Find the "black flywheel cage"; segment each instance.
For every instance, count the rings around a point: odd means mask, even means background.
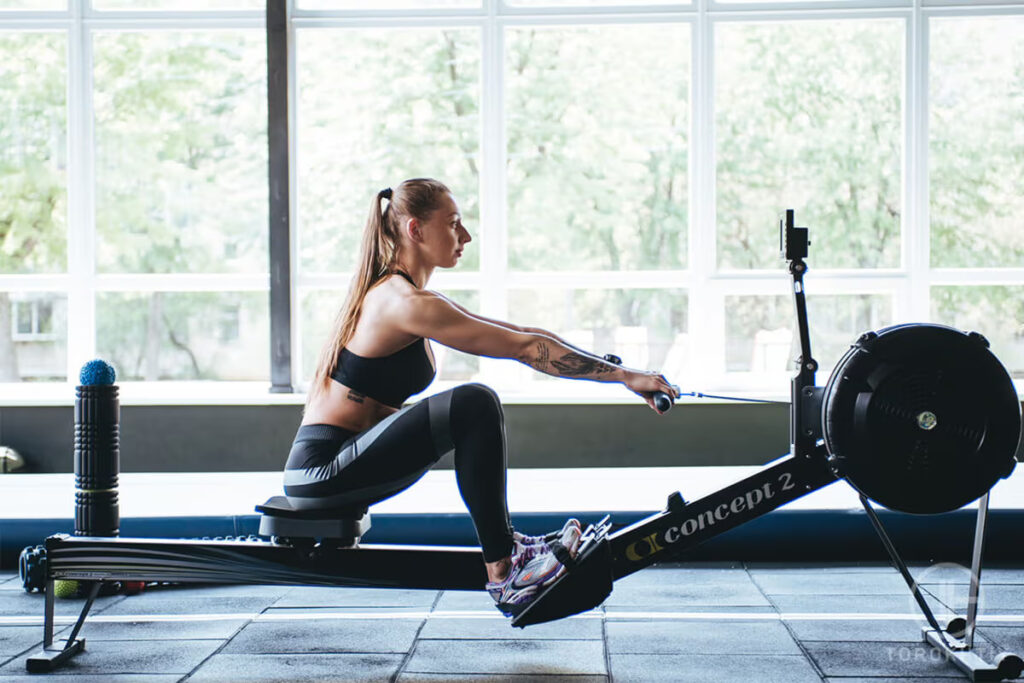
[[[930,515],[955,510],[979,498],[999,480],[1012,472],[1021,431],[1021,407],[1010,374],[988,348],[988,342],[981,335],[934,324],[907,324],[863,334],[838,363],[825,388],[822,412],[822,430],[833,470],[866,497],[893,510]]]

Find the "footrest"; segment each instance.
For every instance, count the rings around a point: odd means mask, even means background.
[[[603,603],[612,590],[612,571],[610,550],[607,538],[608,525],[600,524],[597,528],[591,527],[584,534],[584,540],[575,560],[575,567],[542,592],[537,598],[512,620],[512,625],[521,628],[562,618],[591,609]]]

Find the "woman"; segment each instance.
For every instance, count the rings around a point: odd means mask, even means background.
[[[624,384],[654,407],[653,392],[674,392],[661,374],[622,368],[574,347],[550,332],[483,318],[425,287],[436,267],[454,268],[471,237],[462,223],[457,204],[445,184],[429,179],[411,179],[376,194],[364,233],[359,269],[318,363],[301,424],[285,468],[285,493],[295,507],[307,509],[373,503],[393,495],[415,482],[446,453],[454,448],[457,484],[477,530],[488,577],[487,588],[505,615],[518,614],[539,592],[566,571],[556,556],[566,550],[573,555],[579,543],[579,522],[570,519],[560,532],[539,537],[525,536],[511,529],[506,498],[506,452],[502,406],[495,392],[481,384],[466,384],[402,408],[407,397],[425,390],[436,374],[429,339],[470,354],[517,360],[549,375]]]

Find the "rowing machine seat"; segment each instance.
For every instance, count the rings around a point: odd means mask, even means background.
[[[274,537],[281,539],[330,539],[340,547],[355,546],[371,525],[366,505],[308,510],[299,510],[293,507],[286,496],[273,496],[264,503],[255,507],[256,511],[261,513],[259,531],[259,535]]]

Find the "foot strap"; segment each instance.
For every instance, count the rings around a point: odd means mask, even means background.
[[[572,555],[568,548],[566,548],[560,541],[554,541],[549,544],[551,551],[559,562],[564,565],[569,572],[573,571],[577,565],[576,559]]]

